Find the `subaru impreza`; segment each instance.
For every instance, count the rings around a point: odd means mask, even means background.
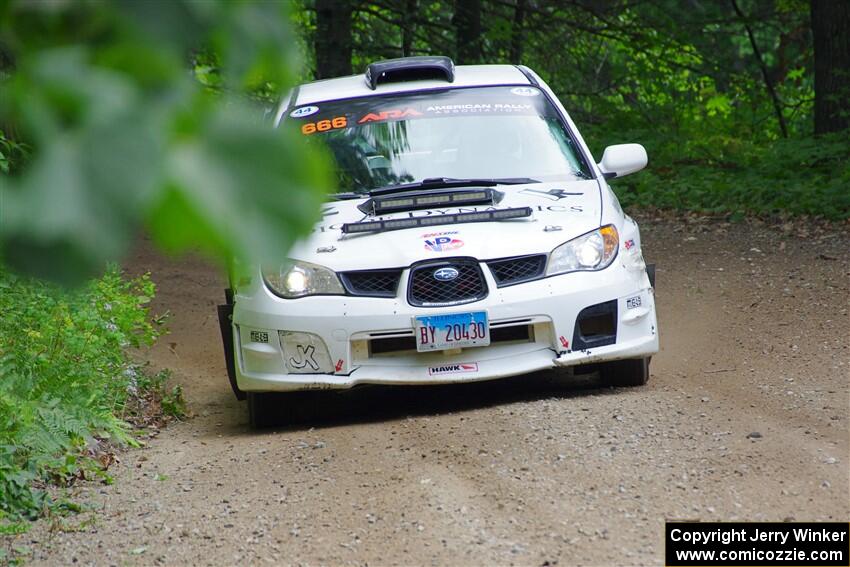
[[[321,389],[344,389],[363,384],[414,385],[490,380],[552,368],[594,369],[607,385],[639,386],[648,380],[650,359],[659,347],[653,288],[655,271],[644,262],[638,224],[623,211],[607,180],[636,172],[647,165],[646,151],[638,144],[612,145],[596,162],[566,110],[542,79],[525,66],[499,65],[456,66],[445,57],[414,57],[372,63],[364,74],[315,82],[293,89],[279,105],[274,126],[297,129],[305,143],[322,143],[334,156],[338,184],[311,235],[297,243],[284,266],[263,266],[247,285],[232,285],[219,312],[230,383],[238,397],[248,400],[250,420],[255,427],[285,413],[285,398],[276,393]]]

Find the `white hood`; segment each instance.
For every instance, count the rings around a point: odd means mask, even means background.
[[[330,203],[323,207],[323,220],[317,224],[311,236],[297,244],[291,254],[293,258],[322,265],[337,271],[404,267],[421,260],[463,256],[484,260],[537,253],[548,253],[559,244],[599,227],[601,215],[601,199],[599,185],[594,179],[581,181],[498,186],[504,197],[496,206],[484,205],[440,208],[396,213],[375,218],[364,214],[357,208],[365,199],[344,200]],[[342,224],[370,220],[384,220],[505,209],[530,206],[532,213],[531,217],[499,221],[437,225],[376,233],[342,234]]]

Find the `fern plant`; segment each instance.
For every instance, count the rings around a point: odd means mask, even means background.
[[[0,523],[38,516],[52,502],[39,486],[48,481],[70,481],[93,463],[84,449],[97,437],[107,437],[120,442],[131,442],[130,427],[121,419],[129,392],[134,388],[134,366],[128,355],[128,348],[152,344],[160,331],[151,321],[147,306],[156,291],[148,276],[127,281],[114,266],[102,277],[80,290],[68,291],[39,281],[21,278],[0,269],[0,356]]]

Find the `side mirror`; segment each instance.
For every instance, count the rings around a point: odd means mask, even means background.
[[[641,144],[632,143],[630,144],[621,144],[608,146],[604,151],[601,162],[598,165],[606,179],[624,176],[638,171],[646,167],[648,160],[647,154],[645,149]]]

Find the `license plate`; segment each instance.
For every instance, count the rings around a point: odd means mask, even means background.
[[[415,334],[418,352],[422,352],[478,346],[486,346],[490,344],[489,322],[486,311],[415,317]]]

